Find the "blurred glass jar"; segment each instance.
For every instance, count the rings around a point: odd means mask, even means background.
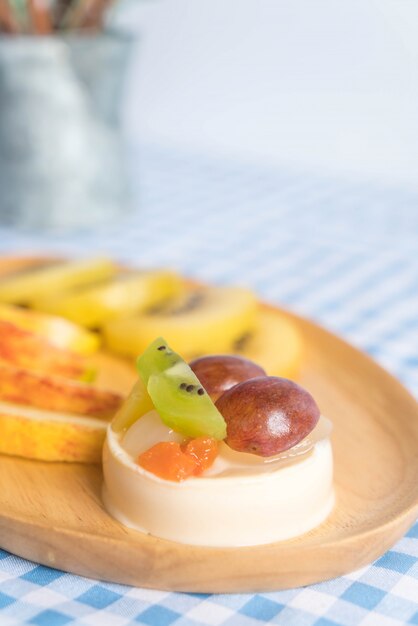
[[[121,107],[125,91],[125,82],[133,41],[130,35],[120,32],[105,32],[97,35],[71,35],[64,37],[4,37],[0,39],[0,224],[32,230],[66,231],[97,226],[122,217],[129,210],[130,202],[121,131]]]

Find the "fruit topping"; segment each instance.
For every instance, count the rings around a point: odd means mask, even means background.
[[[226,435],[226,426],[225,421],[220,413],[194,373],[184,360],[170,348],[164,340],[160,338],[153,342],[137,361],[138,370],[154,405],[164,423],[170,428],[188,437],[208,436],[217,439],[224,439]]]
[[[253,328],[256,318],[258,305],[254,294],[243,288],[208,287],[190,289],[185,294],[169,300],[164,304],[129,318],[110,321],[104,328],[105,339],[109,348],[126,355],[137,355],[144,351],[151,341],[158,335],[163,335],[174,349],[184,354],[206,354],[212,352],[226,352],[236,339]]]
[[[194,474],[198,475],[202,473],[211,466],[216,458],[218,451],[218,444],[216,440],[208,437],[198,437],[200,438],[193,439],[188,442],[185,447],[185,453],[194,458],[197,466]]]
[[[255,363],[245,358],[231,355],[213,355],[211,356],[201,357],[192,361],[189,365],[198,378],[202,385],[214,401],[227,390],[239,383],[252,378],[266,375],[265,371]]]
[[[227,422],[227,434],[226,443],[234,450],[256,454],[265,457],[273,456],[294,446],[307,436],[313,429],[319,420],[320,414],[319,408],[310,394],[304,389],[292,381],[276,377],[260,377],[240,383],[226,391],[216,402],[217,407]]]
[[[171,368],[178,363],[184,362],[182,358],[169,347],[165,339],[158,336],[137,359],[137,368],[143,381],[147,385],[151,375],[156,374],[160,374]]]
[[[195,459],[190,455],[185,454],[182,450],[180,444],[175,442],[161,442],[156,444],[138,457],[138,464],[146,470],[163,479],[178,482],[182,481],[193,475],[196,467]]]
[[[112,429],[116,432],[125,431],[141,417],[155,408],[144,384],[141,378],[139,378],[132,389],[130,393],[116,414],[112,422]]]
[[[148,471],[163,479],[179,482],[184,480],[192,476],[198,476],[211,466],[217,455],[217,442],[211,438],[204,437],[192,440],[183,447],[179,443],[171,441],[159,442],[138,456],[138,464]]]
[[[62,292],[44,295],[34,301],[34,305],[37,309],[62,316],[80,324],[90,327],[99,327],[111,319],[126,317],[143,310],[179,293],[181,289],[181,278],[174,273],[166,270],[146,270],[148,271],[127,272],[121,273],[106,280]]]

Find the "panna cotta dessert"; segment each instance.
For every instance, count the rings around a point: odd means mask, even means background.
[[[138,359],[139,380],[109,427],[103,453],[103,501],[109,513],[126,526],[154,536],[186,544],[219,547],[253,546],[289,539],[309,531],[325,520],[334,505],[332,450],[330,440],[331,424],[320,412],[312,396],[291,380],[268,376],[258,365],[240,357],[218,356],[201,357],[188,365],[159,337]]]

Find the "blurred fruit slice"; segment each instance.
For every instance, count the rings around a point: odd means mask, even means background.
[[[0,283],[0,302],[23,304],[31,304],[35,299],[56,292],[81,286],[110,278],[118,273],[118,266],[113,262],[104,258],[97,258],[68,262],[61,262],[43,267],[39,267],[15,274],[1,276]]]
[[[90,381],[94,373],[92,369],[86,365],[85,359],[78,354],[53,346],[42,337],[6,321],[0,320],[0,362],[5,362],[18,367],[43,373],[48,373],[69,378]]]
[[[235,287],[208,287],[190,289],[184,294],[158,307],[133,317],[110,322],[104,326],[106,344],[112,350],[122,354],[135,356],[143,352],[156,336],[163,335],[172,348],[180,353],[197,354],[226,351],[239,337],[252,330],[255,324],[258,306],[254,294],[247,289]]]
[[[23,274],[36,268],[51,266],[60,262],[52,258],[47,258],[24,256],[2,256],[0,259],[0,278],[6,277],[10,277],[13,275]]]
[[[122,403],[123,397],[116,393],[87,384],[70,380],[56,376],[38,374],[24,369],[14,367],[0,363],[0,400],[21,405],[27,405],[46,410],[85,415],[103,418],[112,418]]]
[[[102,419],[36,409],[28,406],[21,406],[0,402],[0,453],[47,461],[59,461],[93,463],[100,463],[103,443],[106,435],[107,422]]]
[[[293,322],[280,312],[266,307],[261,307],[256,328],[254,331],[243,337],[234,345],[233,352],[246,357],[263,367],[269,376],[278,376],[292,379],[298,376],[303,356],[303,340],[298,330]]]
[[[108,321],[120,317],[126,317],[178,294],[182,285],[182,279],[173,272],[160,270],[149,270],[151,271],[131,272],[122,274],[105,282],[86,286],[80,289],[43,296],[34,300],[32,305],[38,309],[50,313],[56,314],[88,327],[99,327]]]
[[[100,344],[99,336],[69,321],[59,317],[38,312],[11,305],[4,304],[0,304],[0,321],[10,322],[21,329],[35,333],[38,336],[43,338],[55,347],[65,349],[84,355],[90,354],[96,351]]]

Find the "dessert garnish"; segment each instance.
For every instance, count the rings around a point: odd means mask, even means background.
[[[212,355],[194,359],[189,365],[198,378],[201,383],[214,401],[227,390],[241,382],[260,376],[266,376],[264,369],[252,361],[241,356],[229,355]]]
[[[297,445],[315,428],[320,416],[319,410],[312,396],[296,383],[283,378],[267,376],[261,367],[247,359],[231,355],[213,355],[196,359],[189,365],[173,350],[163,338],[159,337],[152,342],[136,362],[140,378],[112,422],[112,430],[117,433],[128,431],[138,421],[151,414],[154,421],[160,419],[170,433],[175,433],[179,440],[156,441],[153,445],[140,453],[137,459],[138,464],[161,478],[178,481],[201,475],[211,466],[217,455],[217,441],[222,441],[233,450],[263,457],[273,457]],[[207,448],[207,456],[202,452]]]
[[[156,410],[165,424],[170,428],[188,437],[208,436],[220,440],[224,439],[226,435],[226,424],[222,416],[190,367],[178,354],[174,352],[162,338],[157,338],[138,359],[137,364],[138,371]]]
[[[256,454],[265,457],[274,456],[296,445],[314,429],[320,417],[320,411],[312,396],[298,384],[284,378],[263,376],[239,383],[223,393],[215,404],[227,422],[227,434],[226,443],[236,451]]]
[[[161,478],[178,482],[192,476],[199,476],[212,465],[217,455],[218,448],[218,444],[215,439],[208,437],[200,437],[191,440],[182,445],[173,441],[157,443],[138,457],[138,464],[145,469],[151,472]]]

